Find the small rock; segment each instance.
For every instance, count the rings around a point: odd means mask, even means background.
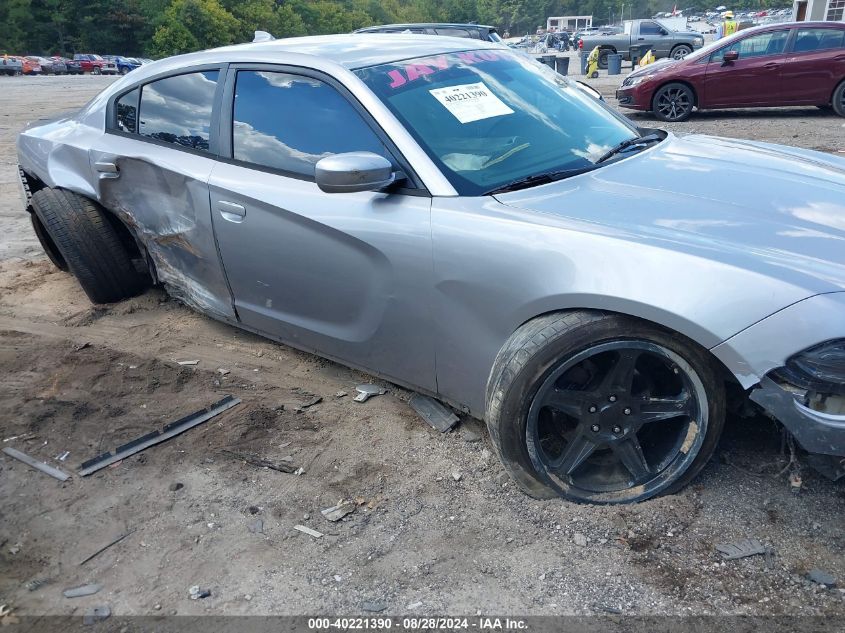
[[[406,606],[406,609],[410,611],[410,610],[414,610],[422,606],[424,604],[420,601],[412,603],[411,603]]]
[[[344,501],[334,506],[322,510],[321,513],[328,521],[337,522],[347,515],[355,511],[357,505],[352,501]]]
[[[171,484],[170,483],[169,489],[171,492],[175,492],[183,488],[184,486],[185,485],[179,482],[175,482]]]
[[[244,600],[248,602],[252,600],[252,596],[249,594],[245,594],[244,596]]]
[[[218,368],[217,371],[220,375],[224,376],[230,373],[230,370],[222,368]]]
[[[161,610],[162,607],[161,604],[155,604],[153,608],[155,609],[153,610]]]
[[[387,605],[381,602],[375,601],[367,601],[362,604],[362,610],[369,612],[378,613],[387,609]]]
[[[258,507],[253,505],[248,507],[248,512],[253,515],[258,513],[261,509]]]
[[[345,391],[337,391],[335,395],[336,398],[342,398],[348,395],[349,394]]]
[[[303,516],[303,520],[307,521],[308,520],[310,519],[310,514],[306,513]]]
[[[582,547],[587,547],[587,537],[580,533],[574,533],[573,540],[576,545]]]
[[[814,568],[806,576],[810,581],[828,588],[836,588],[836,580],[834,576],[818,568]]]
[[[457,482],[461,480],[462,476],[463,475],[459,472],[453,472],[452,474],[452,478]]]
[[[340,582],[342,581],[342,576],[336,574],[336,575],[333,576],[334,580],[339,583]]]
[[[82,597],[97,594],[102,588],[101,584],[94,583],[86,585],[67,589],[63,591],[63,595],[68,598]]]

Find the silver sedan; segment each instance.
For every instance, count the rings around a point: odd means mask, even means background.
[[[253,43],[180,56],[145,65],[111,86],[71,118],[37,123],[20,135],[18,150],[27,211],[49,257],[74,275],[94,303],[114,302],[160,283],[176,298],[211,317],[380,376],[436,398],[487,422],[492,440],[512,478],[530,495],[602,503],[633,502],[680,489],[700,471],[714,451],[731,403],[759,408],[777,419],[836,477],[845,442],[845,162],[831,155],[759,143],[640,129],[565,78],[519,54],[496,44],[431,36],[354,34]]]

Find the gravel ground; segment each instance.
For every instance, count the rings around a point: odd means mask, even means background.
[[[17,195],[14,137],[27,121],[80,105],[113,80],[89,77],[0,78],[0,360],[3,371],[0,411],[4,443],[65,469],[232,393],[243,403],[200,427],[91,476],[60,483],[0,455],[0,601],[20,614],[72,614],[105,603],[117,614],[243,614],[364,613],[365,602],[381,603],[387,614],[595,614],[743,614],[845,616],[845,589],[827,589],[806,580],[807,571],[821,567],[845,586],[845,485],[827,481],[799,463],[789,470],[777,427],[765,419],[730,420],[716,456],[694,483],[680,494],[626,507],[596,507],[530,499],[515,490],[493,455],[486,431],[479,422],[465,418],[455,431],[441,436],[421,422],[407,405],[408,392],[386,383],[388,394],[359,405],[336,395],[372,378],[217,323],[176,304],[156,289],[120,305],[92,308],[73,279],[51,267],[37,246]],[[843,120],[812,109],[708,113],[670,127],[678,133],[703,132],[792,144],[836,153],[845,150]],[[775,554],[721,563],[715,544],[757,537]],[[305,469],[301,476],[257,468],[231,456],[226,450],[290,462]],[[327,522],[319,510],[351,498],[357,509],[338,523]],[[68,601],[60,590],[88,582],[103,583],[98,595]],[[79,561],[130,529],[133,534],[84,565]],[[595,83],[609,98],[620,78],[600,77]],[[191,601],[188,591],[195,584],[212,591],[208,599]],[[796,495],[787,484],[788,471],[801,475],[804,485]],[[315,539],[293,529],[298,523],[324,533]],[[197,367],[178,366],[179,359],[198,359]],[[323,401],[297,412],[318,396]],[[634,116],[646,126],[649,116]]]

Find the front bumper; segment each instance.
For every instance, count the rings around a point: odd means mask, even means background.
[[[642,99],[635,88],[636,87],[629,87],[616,90],[616,98],[620,106],[631,109],[642,110],[648,109],[642,102]]]
[[[782,423],[804,449],[809,452],[826,455],[845,456],[845,415],[825,413],[813,410],[801,403],[795,395],[768,377],[763,377],[758,387],[751,392],[750,398],[772,416]]]

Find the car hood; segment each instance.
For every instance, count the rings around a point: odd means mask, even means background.
[[[495,196],[502,204],[576,221],[580,230],[590,230],[715,259],[789,281],[813,293],[845,290],[845,159],[821,153],[784,146],[698,135],[679,137],[670,134],[661,143],[630,157],[586,173],[557,182]]]
[[[661,58],[652,63],[637,69],[627,75],[625,79],[627,84],[631,82],[626,81],[641,76],[649,76],[664,72],[672,68],[677,68],[678,66],[683,60],[677,60],[669,58]]]

